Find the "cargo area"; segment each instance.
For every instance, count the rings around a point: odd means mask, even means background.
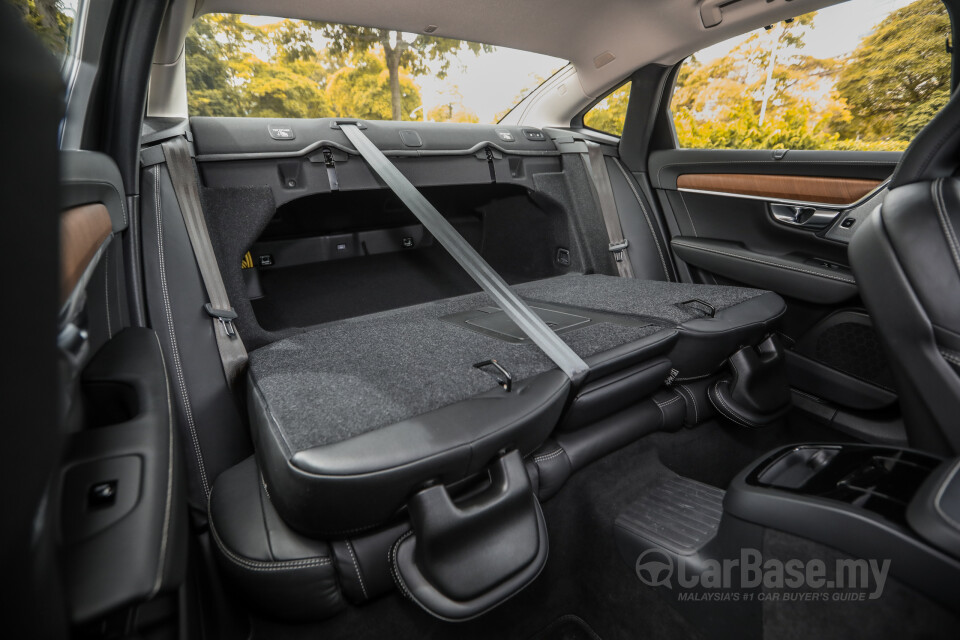
[[[257,322],[267,331],[301,327],[477,292],[479,288],[390,191],[384,189],[311,195],[282,205],[252,248],[244,273]],[[557,202],[518,186],[493,184],[424,188],[423,193],[499,274],[511,285],[570,273],[577,266],[571,249],[569,220]]]

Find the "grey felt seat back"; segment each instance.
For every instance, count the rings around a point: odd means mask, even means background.
[[[563,414],[577,412],[578,420],[564,422],[565,428],[580,428],[618,409],[625,402],[637,402],[661,386],[676,353],[691,376],[712,374],[740,345],[759,341],[782,311],[783,303],[777,296],[759,290],[655,282],[596,275],[562,277],[515,286],[515,290],[533,307],[589,320],[560,331],[561,337],[592,367],[587,382],[622,381],[627,397],[606,395],[586,411],[570,404],[570,381],[533,344],[513,342],[491,334],[474,313],[491,313],[487,294],[470,295],[322,325],[251,352],[248,379],[250,413],[258,459],[276,509],[291,526],[310,535],[335,536],[380,525],[401,511],[410,492],[429,480],[452,484],[482,471],[501,449],[535,450],[558,425]],[[501,389],[496,376],[473,365],[493,359],[511,373],[513,387],[509,393]],[[706,318],[693,300],[714,310],[713,318]]]

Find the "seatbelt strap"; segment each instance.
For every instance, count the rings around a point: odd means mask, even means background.
[[[201,206],[198,186],[188,144],[183,137],[177,136],[161,145],[179,206],[210,303],[204,305],[204,310],[211,318],[223,369],[228,384],[232,390],[247,361],[247,352],[234,324],[237,315],[230,304],[210,238]]]
[[[634,275],[627,251],[628,242],[625,238],[622,229],[621,222],[605,160],[600,145],[590,141],[584,141],[589,152],[580,154],[587,168],[595,190],[609,238],[609,250],[613,253],[617,268],[620,276],[632,278]]]
[[[355,123],[339,123],[341,130],[373,170],[411,211],[444,248],[494,301],[503,312],[573,381],[580,382],[588,371],[588,366],[532,309],[511,290],[507,284],[437,210],[374,144],[362,132]]]

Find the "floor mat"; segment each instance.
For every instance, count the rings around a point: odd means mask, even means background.
[[[602,640],[580,617],[574,615],[566,615],[557,619],[535,635],[529,640]]]

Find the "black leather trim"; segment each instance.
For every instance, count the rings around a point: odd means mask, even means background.
[[[210,532],[221,570],[228,576],[227,584],[239,593],[251,608],[291,620],[317,620],[338,613],[344,606],[329,545],[325,542],[306,538],[291,530],[279,517],[262,482],[255,460],[251,457],[220,475],[213,487],[209,503],[209,518]]]
[[[206,505],[210,485],[219,474],[250,455],[252,451],[248,433],[224,378],[211,321],[202,308],[208,300],[165,165],[156,165],[141,172],[141,204],[145,302],[149,324],[159,335],[170,374],[176,417],[183,439],[189,471],[191,503],[200,508]]]
[[[401,537],[391,550],[394,578],[401,593],[432,615],[443,620],[460,622],[475,618],[501,604],[518,593],[537,578],[545,565],[549,554],[549,544],[545,520],[538,500],[531,495],[532,506],[536,511],[536,516],[539,541],[536,555],[530,563],[487,592],[469,601],[459,601],[446,596],[430,583],[419,570],[416,563],[416,538],[412,531]]]
[[[772,424],[787,414],[793,406],[788,404],[779,410],[768,414],[762,414],[738,404],[734,401],[730,392],[730,380],[722,379],[713,383],[708,389],[707,393],[711,403],[718,413],[737,424],[749,428],[762,428]]]
[[[362,536],[331,542],[330,545],[333,552],[340,583],[344,596],[353,603],[363,603],[394,591],[395,587],[389,555],[390,550],[397,539],[410,530],[410,523],[405,520],[384,529],[372,532]]]
[[[347,534],[382,524],[403,507],[411,491],[430,479],[450,484],[481,471],[502,448],[515,448],[526,454],[538,446],[555,426],[569,394],[569,380],[559,370],[552,370],[517,384],[509,395],[498,388],[472,398],[338,443],[296,452],[288,452],[252,375],[248,375],[250,412],[258,456],[277,508],[294,528],[310,534]]]
[[[671,361],[680,381],[711,375],[718,371],[732,354],[743,346],[756,344],[775,329],[786,310],[786,304],[780,296],[771,292],[767,292],[721,311],[712,318],[699,318],[685,322],[679,326],[680,338],[667,356]]]
[[[555,435],[555,439],[559,447],[563,449],[573,471],[581,469],[604,456],[631,443],[643,436],[662,429],[675,429],[681,424],[664,424],[664,414],[652,399],[635,404],[624,410],[599,421],[589,427]]]
[[[708,396],[708,389],[716,382],[717,377],[708,377],[690,381],[678,381],[673,384],[672,388],[677,391],[684,400],[686,408],[683,422],[685,426],[692,427],[707,421],[717,414]]]
[[[576,393],[557,428],[560,432],[583,427],[624,408],[649,395],[663,384],[671,368],[671,361],[662,358],[642,363],[581,386]]]
[[[125,204],[126,197],[121,176],[118,167],[111,157],[99,152],[74,150],[65,150],[60,152],[61,190],[61,207],[68,208],[98,202],[103,203],[109,211],[114,233],[127,229],[128,217]]]
[[[585,360],[590,367],[584,385],[594,381],[600,381],[625,369],[642,364],[667,353],[676,345],[679,337],[678,331],[674,329],[664,329],[639,340],[621,345],[586,358]]]
[[[852,265],[860,277],[861,294],[872,315],[875,326],[892,364],[901,406],[911,446],[939,453],[960,451],[960,431],[956,425],[957,408],[960,404],[960,378],[941,354],[929,313],[942,313],[956,304],[957,275],[945,266],[927,274],[926,293],[918,295],[916,276],[911,274],[912,270],[926,265],[923,261],[941,250],[935,248],[936,236],[928,241],[919,229],[928,224],[932,213],[922,207],[930,205],[931,183],[909,185],[891,191],[882,207],[864,222],[851,241],[849,252]],[[940,303],[934,310],[924,304],[920,296],[930,295],[941,291]],[[889,220],[902,236],[895,236],[886,224]],[[910,231],[910,220],[917,222],[917,236]]]
[[[548,499],[557,493],[573,472],[571,462],[565,451],[556,441],[551,439],[546,442],[528,458],[528,465],[532,464],[536,476],[531,479],[534,485],[536,494],[541,501]]]
[[[635,183],[636,179],[625,170],[617,157],[605,158],[616,207],[618,211],[624,236],[629,242],[627,253],[635,277],[640,279],[672,281],[672,260],[667,242],[660,233],[659,224],[655,218],[651,209]]]
[[[734,242],[685,237],[681,236],[670,241],[677,256],[691,265],[713,272],[730,279],[761,288],[772,290],[787,296],[818,304],[835,304],[848,300],[857,294],[856,282],[851,272],[844,268],[832,269],[811,264],[805,258],[791,255],[777,256],[756,253]]]
[[[175,589],[183,582],[187,568],[188,520],[180,445],[174,431],[165,363],[156,334],[147,328],[126,328],[94,355],[81,377],[88,390],[130,388],[133,416],[125,421],[99,426],[74,434],[63,467],[61,499],[63,525],[67,536],[78,533],[65,525],[87,524],[86,515],[76,516],[77,509],[84,514],[87,488],[80,479],[110,473],[109,461],[134,458],[139,460],[139,478],[135,503],[119,520],[80,539],[62,541],[70,551],[64,555],[64,585],[69,601],[71,619],[76,623],[87,622],[130,603],[148,600],[162,591]]]
[[[960,154],[960,103],[955,94],[948,103],[917,135],[904,153],[902,159],[891,180],[890,189],[921,181],[949,177],[955,174],[957,169],[957,159]]]

